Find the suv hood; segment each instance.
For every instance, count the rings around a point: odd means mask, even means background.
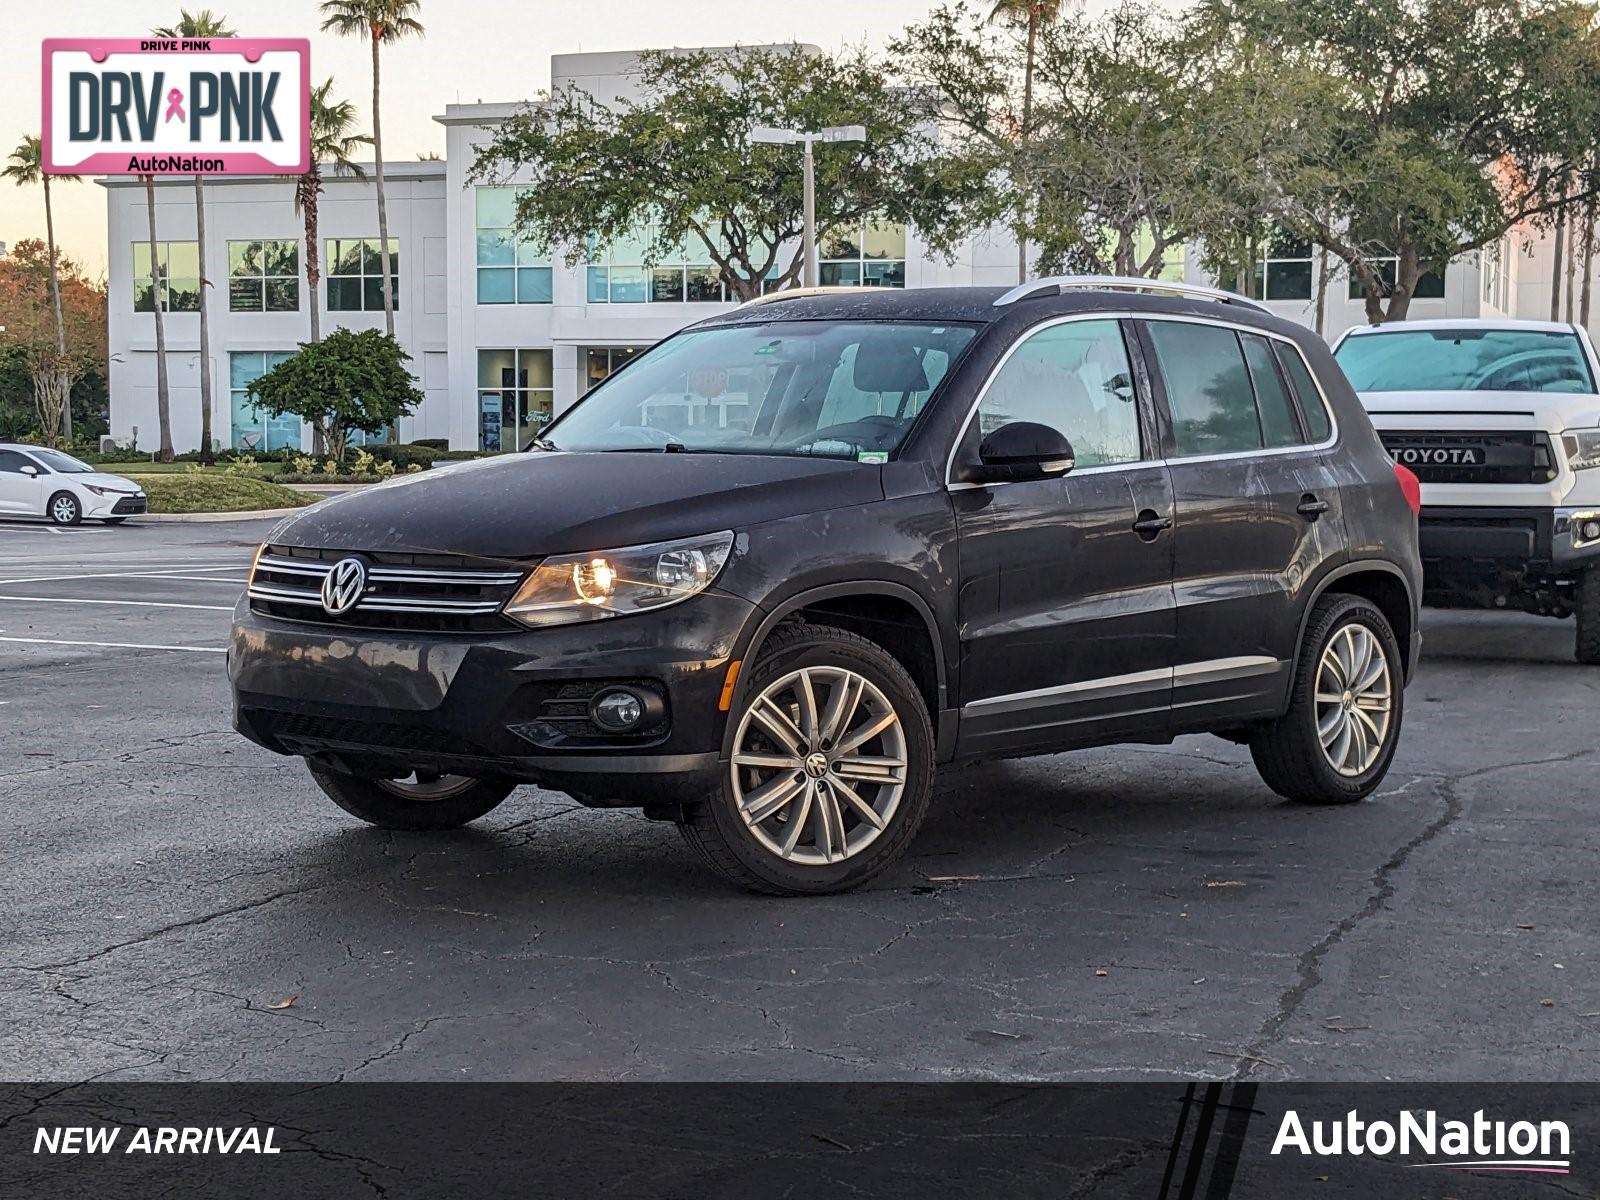
[[[1554,434],[1570,428],[1585,428],[1600,425],[1600,395],[1577,393],[1546,393],[1507,391],[1384,391],[1358,393],[1362,404],[1378,429],[1477,430],[1543,430]]]
[[[357,551],[442,554],[522,560],[554,554],[588,552],[752,526],[762,522],[883,499],[880,467],[833,459],[727,454],[530,452],[439,467],[323,501],[282,523],[268,538],[274,544]]]

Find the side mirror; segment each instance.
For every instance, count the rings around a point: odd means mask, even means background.
[[[1020,421],[1005,424],[984,438],[979,448],[979,467],[968,472],[970,482],[1012,482],[1043,479],[1064,475],[1075,467],[1075,453],[1069,440],[1058,430],[1039,423]]]
[[[38,477],[41,473],[39,468],[31,464],[26,464],[20,468],[20,473],[30,477]]]

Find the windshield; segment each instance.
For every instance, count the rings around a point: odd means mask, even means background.
[[[846,458],[882,462],[900,445],[911,425],[976,330],[971,326],[855,321],[790,321],[695,330],[667,340],[628,364],[555,422],[538,445],[573,451],[690,451]]]
[[[70,474],[85,473],[94,473],[94,468],[62,452],[49,449],[33,449],[28,452],[38,461],[58,473]]]
[[[1357,392],[1417,391],[1503,391],[1557,393],[1594,393],[1595,387],[1579,338],[1573,332],[1465,328],[1398,331],[1347,337],[1335,357]]]

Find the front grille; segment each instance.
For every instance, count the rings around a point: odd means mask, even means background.
[[[356,552],[268,545],[260,555],[248,589],[252,611],[273,617],[339,627],[444,632],[497,631],[512,626],[500,611],[526,573],[522,566],[453,556]],[[366,566],[367,584],[354,608],[338,616],[324,609],[321,586],[337,563],[355,557]]]
[[[1544,484],[1557,479],[1559,472],[1553,446],[1547,434],[1537,431],[1495,431],[1448,433],[1418,431],[1380,430],[1381,441],[1393,459],[1408,467],[1423,483],[1502,484]]]
[[[112,511],[114,515],[134,515],[146,513],[148,505],[145,497],[124,497],[116,502]]]

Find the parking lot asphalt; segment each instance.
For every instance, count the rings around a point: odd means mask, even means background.
[[[0,1079],[1296,1079],[1600,1079],[1600,933],[1595,922],[1600,671],[1571,662],[1572,625],[1513,615],[1431,612],[1396,766],[1378,797],[1353,809],[1306,809],[1282,803],[1259,782],[1244,750],[1209,737],[979,766],[945,776],[918,842],[890,875],[852,896],[789,902],[741,895],[698,868],[672,828],[527,788],[467,831],[397,835],[361,827],[320,795],[298,762],[257,749],[230,731],[222,645],[253,547],[269,521],[69,528],[0,522],[0,1037]]]

